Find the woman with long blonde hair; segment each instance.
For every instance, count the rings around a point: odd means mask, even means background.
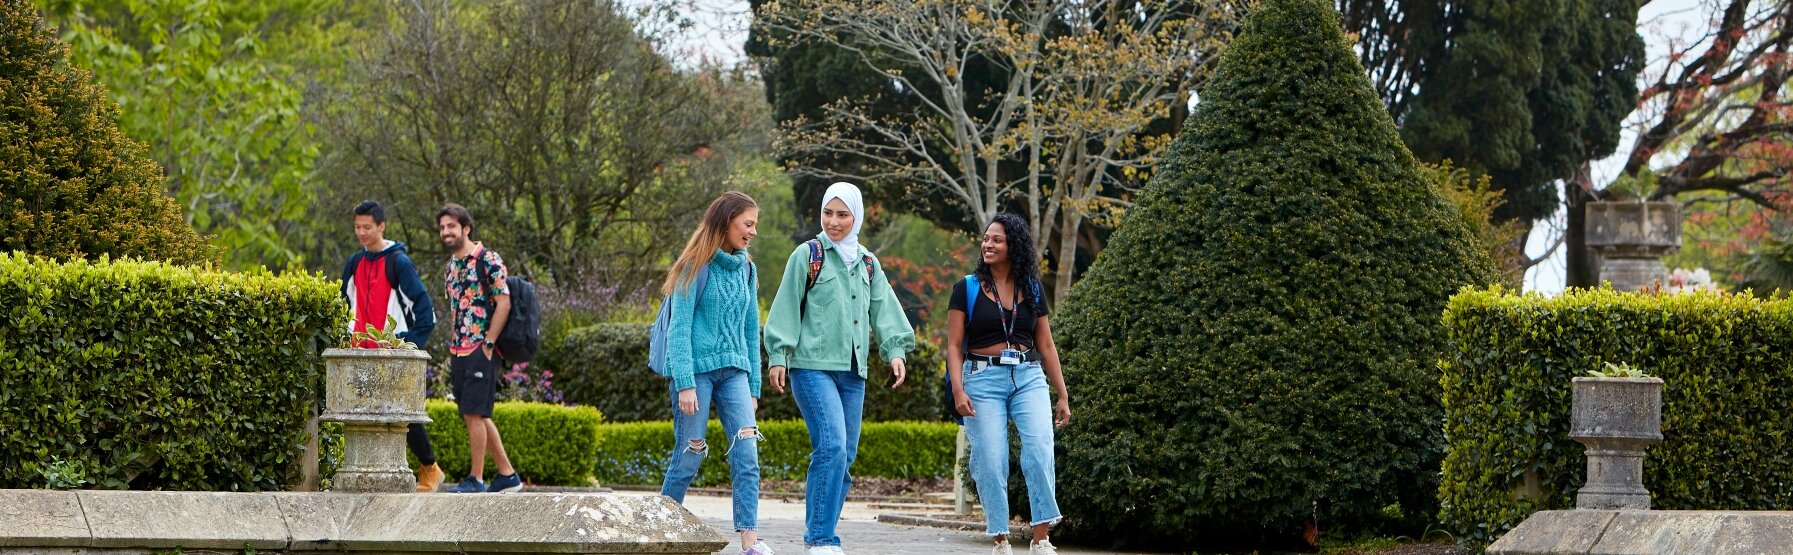
[[[732,475],[734,528],[741,535],[743,555],[771,555],[772,550],[757,538],[757,508],[760,478],[757,443],[761,438],[754,418],[761,389],[761,360],[757,271],[749,259],[748,248],[757,231],[758,206],[748,195],[731,191],[712,201],[663,285],[668,312],[663,369],[669,380],[675,442],[660,491],[680,504],[709,451],[705,436],[710,408],[714,404],[724,429],[730,432],[727,452]]]

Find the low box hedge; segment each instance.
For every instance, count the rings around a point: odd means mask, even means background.
[[[943,422],[869,422],[864,425],[857,458],[851,470],[852,475],[894,478],[946,477],[951,474],[957,425]],[[607,484],[661,484],[674,441],[670,421],[650,422],[608,423],[600,426],[599,451],[593,473],[599,482]],[[807,474],[810,446],[806,428],[802,421],[759,421],[764,441],[759,444],[762,480],[802,480]],[[704,462],[694,485],[710,486],[730,483],[729,466],[722,454],[727,452],[732,434],[724,434],[719,422],[712,418],[707,435],[713,455]]]
[[[321,398],[323,375],[322,350],[343,340],[348,313],[335,284],[307,274],[234,273],[136,261],[54,261],[30,256],[0,254],[0,488],[67,487],[242,491],[279,490],[298,481],[305,423]]]
[[[604,323],[569,331],[559,340],[546,345],[539,365],[554,372],[554,382],[568,403],[598,407],[610,423],[668,419],[672,415],[667,381],[646,368],[649,324],[631,323]],[[867,421],[936,420],[943,418],[939,379],[944,369],[942,349],[926,339],[918,338],[918,348],[906,359],[907,383],[895,390],[888,388],[889,363],[872,351],[864,415]],[[769,383],[764,383],[759,417],[766,420],[797,419],[801,416],[790,395],[776,393]]]
[[[596,457],[602,415],[594,408],[531,402],[500,402],[495,405],[492,418],[498,429],[508,455],[520,474],[530,483],[540,485],[587,486],[591,476],[592,462]],[[468,474],[470,456],[466,427],[456,404],[450,401],[428,400],[427,409],[432,421],[426,425],[439,464],[451,483]],[[496,463],[487,455],[484,476],[488,482],[497,475]],[[410,454],[411,465],[417,464],[414,454]]]
[[[1572,379],[1610,363],[1630,363],[1663,380],[1663,442],[1649,449],[1643,476],[1657,509],[1786,510],[1793,505],[1793,355],[1793,302],[1722,294],[1654,295],[1575,289],[1554,298],[1471,288],[1453,297],[1443,316],[1450,344],[1441,366],[1447,447],[1440,490],[1441,520],[1449,530],[1472,543],[1488,543],[1538,510],[1573,508],[1575,494],[1585,479],[1583,447],[1568,437]],[[1528,476],[1536,484],[1535,495],[1528,490]]]

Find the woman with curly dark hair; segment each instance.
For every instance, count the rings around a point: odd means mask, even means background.
[[[1055,499],[1054,428],[1069,424],[1071,412],[1038,275],[1038,257],[1029,228],[1021,217],[1007,213],[996,216],[983,234],[980,260],[975,271],[956,286],[949,305],[947,359],[954,406],[967,430],[971,470],[986,517],[987,532],[995,541],[995,555],[1009,555],[1008,531],[1009,422],[1013,421],[1021,439],[1021,463],[1033,516],[1033,540],[1029,553],[1051,555],[1057,552],[1048,539],[1049,527],[1062,517]],[[1048,394],[1048,383],[1058,396],[1055,405]]]

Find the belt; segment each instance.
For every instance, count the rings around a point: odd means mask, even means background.
[[[989,366],[1003,366],[1000,362],[1001,356],[996,356],[973,354],[968,354],[966,360],[972,363],[972,372],[980,371]],[[1030,350],[1023,353],[1022,363],[1040,362],[1041,358],[1037,350]]]

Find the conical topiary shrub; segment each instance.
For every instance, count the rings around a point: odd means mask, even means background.
[[[67,47],[55,38],[30,0],[0,0],[0,252],[19,251],[59,258],[113,256],[191,263],[210,259],[212,251],[184,219],[176,204],[163,188],[164,178],[161,168],[116,127],[116,105],[86,72],[68,64]]]
[[[1059,494],[1074,535],[1130,543],[1180,546],[1298,534],[1311,518],[1328,531],[1360,521],[1399,501],[1409,516],[1430,516],[1443,444],[1436,364],[1441,349],[1440,316],[1448,297],[1464,285],[1491,282],[1493,270],[1449,205],[1425,181],[1374,94],[1331,8],[1321,0],[1267,0],[1232,44],[1160,170],[1098,260],[1069,297],[1058,326],[1076,419],[1060,436]]]

